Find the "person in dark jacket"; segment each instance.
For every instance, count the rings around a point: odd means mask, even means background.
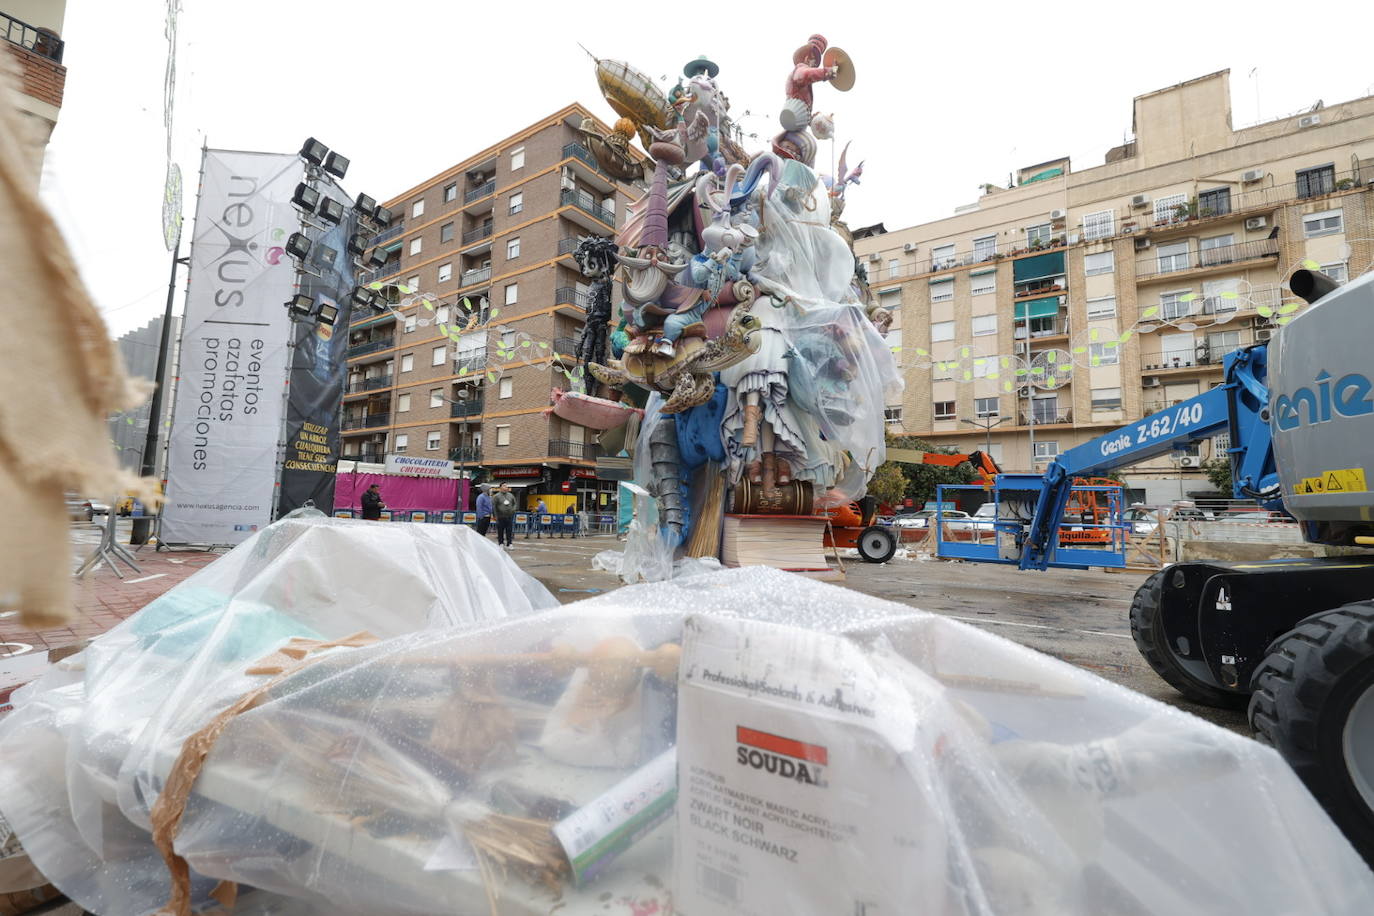
[[[514,518],[517,506],[517,502],[508,485],[503,484],[492,497],[493,510],[497,527],[498,543],[509,549],[512,545]]]
[[[492,499],[487,489],[483,488],[476,499],[475,512],[477,518],[475,528],[476,532],[485,538],[491,525],[493,512]]]
[[[364,493],[361,498],[362,519],[367,520],[380,520],[382,511],[385,507],[380,494],[378,484],[372,484]]]

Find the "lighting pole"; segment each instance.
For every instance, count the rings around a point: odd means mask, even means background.
[[[460,432],[460,443],[457,449],[458,457],[460,488],[465,477],[465,447],[462,443],[464,433]],[[437,396],[451,404],[463,406],[470,396],[468,390],[465,386],[458,391],[459,399],[453,399],[441,394]],[[461,419],[463,429],[469,421],[469,417],[465,415]],[[459,512],[465,511],[465,506],[460,505]],[[464,501],[464,497],[460,495],[460,502]],[[478,421],[480,425],[480,415]],[[484,404],[482,410],[484,411]]]
[[[965,423],[984,430],[986,438],[985,445],[985,454],[991,457],[991,440],[990,433],[991,429],[1007,421],[1007,417],[1001,417],[994,420],[989,418],[984,418],[984,422],[980,422],[970,419],[964,418],[960,418],[960,423]]]

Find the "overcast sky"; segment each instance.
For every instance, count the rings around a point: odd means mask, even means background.
[[[704,52],[721,66],[719,81],[757,148],[774,134],[792,51],[817,30],[852,55],[859,79],[848,94],[818,86],[816,109],[835,112],[840,143],[852,139],[850,165],[866,159],[862,186],[850,190],[846,218],[852,227],[882,221],[891,229],[938,218],[977,198],[982,182],[1003,184],[1014,169],[1067,154],[1078,169],[1096,166],[1131,127],[1131,97],[1227,67],[1231,72],[1233,123],[1238,126],[1368,94],[1374,89],[1374,71],[1340,30],[1362,31],[1368,7],[1351,3],[1321,3],[1310,19],[1281,20],[1258,3],[1061,3],[1043,7],[1003,4],[772,3],[766,4],[464,3],[265,0],[184,0],[178,46],[174,153],[186,177],[185,219],[192,220],[200,146],[294,152],[310,134],[353,159],[344,187],[384,200],[575,100],[609,120],[614,116],[597,91],[593,64],[577,43],[604,58],[624,60],[671,87],[685,63]],[[170,259],[162,243],[164,3],[159,0],[69,0],[64,31],[68,72],[64,105],[48,154],[43,189],[114,335],[141,325],[163,310]]]

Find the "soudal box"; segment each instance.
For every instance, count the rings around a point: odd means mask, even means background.
[[[680,681],[678,734],[677,913],[695,916],[727,912],[753,916],[775,916],[780,913],[823,913],[883,916],[941,910],[947,879],[945,830],[927,794],[902,761],[917,739],[913,699],[898,680],[877,676],[863,646],[843,637],[746,620],[695,617],[686,622]]]

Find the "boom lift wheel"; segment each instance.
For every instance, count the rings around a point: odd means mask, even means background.
[[[862,559],[871,563],[884,563],[890,560],[895,554],[897,547],[897,540],[891,531],[882,526],[873,525],[864,529],[859,535],[856,542],[856,547]]]
[[[1216,708],[1244,708],[1248,697],[1245,693],[1228,691],[1194,673],[1189,667],[1200,663],[1179,656],[1169,644],[1165,636],[1160,608],[1160,592],[1168,586],[1167,579],[1171,570],[1166,569],[1153,574],[1144,581],[1135,594],[1130,611],[1131,634],[1140,653],[1155,672],[1188,699],[1199,704]]]
[[[1273,745],[1291,766],[1364,858],[1374,867],[1374,601],[1361,601],[1312,615],[1272,643],[1252,679],[1253,692],[1248,711],[1250,722],[1261,739]]]

